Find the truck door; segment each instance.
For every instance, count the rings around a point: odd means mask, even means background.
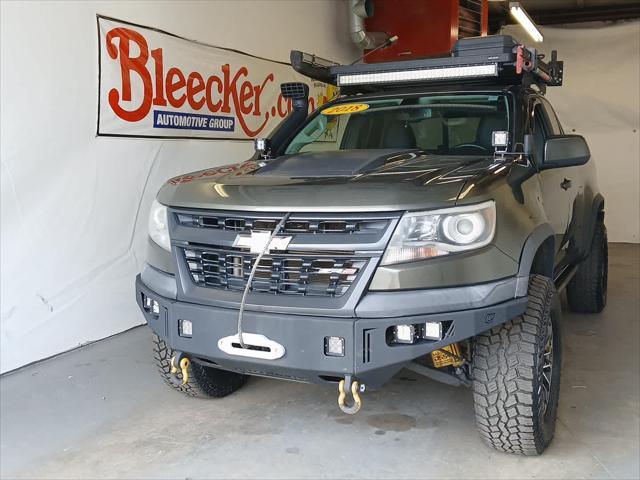
[[[578,187],[579,179],[574,177],[572,173],[573,168],[542,168],[539,176],[542,195],[543,205],[548,220],[555,234],[556,258],[554,275],[558,273],[571,261],[573,256],[570,252],[571,227],[573,216],[573,205]],[[534,141],[534,160],[539,167],[543,166],[545,141],[552,135],[559,135],[563,133],[555,115],[551,109],[550,113],[545,106],[542,98],[535,97],[532,103],[531,131]]]

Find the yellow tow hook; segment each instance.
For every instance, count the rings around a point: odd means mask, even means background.
[[[179,364],[180,370],[182,374],[182,384],[184,385],[188,383],[189,379],[188,368],[190,364],[190,360],[186,357],[181,357]],[[176,357],[175,356],[171,358],[171,372],[174,376],[178,373],[179,369],[175,365],[175,361]]]
[[[342,412],[346,414],[353,415],[357,413],[362,408],[362,401],[360,396],[360,392],[364,392],[365,384],[361,385],[356,381],[351,381],[350,375],[341,380],[340,381],[338,387],[339,391],[338,404]],[[350,384],[350,389],[353,400],[352,405],[348,406],[345,403],[347,395],[345,388],[345,384],[347,384],[347,390]]]

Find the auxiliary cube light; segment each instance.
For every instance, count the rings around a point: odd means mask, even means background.
[[[343,337],[338,337],[330,336],[324,338],[324,347],[325,355],[330,356],[336,356],[343,357],[345,354],[345,341]]]
[[[416,336],[416,329],[414,325],[397,325],[394,329],[394,338],[397,344],[398,343],[410,344],[414,343]]]
[[[492,146],[496,147],[499,146],[507,146],[508,144],[508,132],[506,131],[493,131],[492,134]]]
[[[498,76],[498,66],[494,63],[476,65],[430,68],[392,71],[369,73],[348,74],[338,75],[338,85],[342,86],[368,84],[391,83],[432,80],[441,80],[461,78],[494,76]]]
[[[143,307],[146,312],[151,313],[155,315],[159,315],[160,311],[160,307],[158,302],[150,297],[143,294]]]
[[[179,322],[179,334],[181,337],[185,337],[189,338],[192,337],[192,321],[185,319],[180,319]]]
[[[423,335],[424,339],[435,340],[442,340],[442,326],[441,322],[428,322],[424,324]]]
[[[393,327],[393,339],[394,343],[407,344],[411,344],[416,343],[419,339],[433,340],[437,341],[442,339],[442,326],[441,322],[425,322],[427,323],[415,324],[409,324],[397,325]]]

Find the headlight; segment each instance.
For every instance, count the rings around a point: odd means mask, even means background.
[[[382,260],[382,265],[387,265],[424,259],[448,254],[454,252],[466,251],[483,247],[492,241],[495,231],[495,204],[492,200],[481,204],[422,212],[407,212],[401,219],[389,243]]]
[[[149,235],[154,242],[167,251],[171,251],[171,247],[168,229],[167,212],[167,207],[161,204],[156,200],[154,200],[151,206],[149,217],[148,227]]]

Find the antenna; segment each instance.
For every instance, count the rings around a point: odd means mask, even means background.
[[[399,36],[395,35],[394,36],[390,36],[387,40],[377,47],[369,51],[351,63],[350,65],[353,65],[360,61],[361,61],[369,55],[374,52],[388,47],[394,44],[399,38]]]

